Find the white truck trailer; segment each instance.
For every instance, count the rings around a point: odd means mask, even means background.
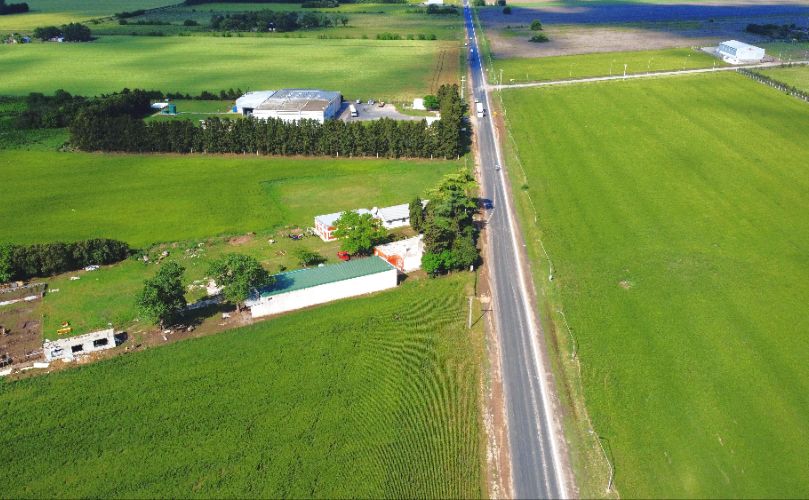
[[[476,114],[477,118],[483,118],[485,114],[485,111],[483,105],[479,100],[475,100]]]

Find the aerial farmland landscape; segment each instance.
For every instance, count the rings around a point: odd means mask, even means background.
[[[806,498],[809,493],[809,180],[809,0],[0,0],[0,449],[3,498]]]

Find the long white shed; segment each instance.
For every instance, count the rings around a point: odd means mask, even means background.
[[[286,272],[275,275],[275,282],[271,287],[255,291],[245,304],[251,311],[252,318],[261,317],[291,311],[350,297],[358,296],[396,287],[398,283],[398,270],[384,259],[375,256],[367,258],[356,259],[346,262]]]

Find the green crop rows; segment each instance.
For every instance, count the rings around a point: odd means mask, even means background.
[[[0,477],[4,495],[11,497],[411,497],[469,498],[482,496],[482,455],[479,441],[478,380],[482,337],[465,329],[465,296],[470,276],[460,275],[449,279],[408,282],[399,290],[302,312],[211,337],[191,340],[20,382],[0,382],[0,416],[4,429],[0,439],[4,459]]]

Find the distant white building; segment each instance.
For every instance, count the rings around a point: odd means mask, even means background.
[[[423,235],[393,242],[384,245],[380,245],[374,248],[374,255],[384,259],[400,271],[406,273],[417,270],[421,268],[421,262],[424,252]]]
[[[380,208],[375,207],[371,209],[371,213],[380,221],[385,229],[390,229],[407,226],[410,224],[409,204],[401,204],[393,206]]]
[[[295,122],[305,119],[315,120],[321,123],[335,117],[339,112],[342,102],[342,96],[339,92],[310,89],[284,89],[276,91],[265,91],[249,92],[236,100],[235,111],[246,116],[252,116],[258,119],[279,119],[289,122]]]
[[[99,351],[113,348],[116,345],[113,327],[109,329],[52,341],[45,341],[43,345],[44,356],[47,361],[52,361],[58,359],[62,359],[70,361],[77,357]]]
[[[426,0],[424,3],[425,6],[434,5],[444,5],[444,1],[442,0]]]
[[[734,40],[730,40],[720,43],[717,49],[717,55],[730,64],[739,64],[761,62],[765,55],[765,49]]]
[[[358,296],[396,287],[398,283],[398,270],[384,259],[375,256],[370,258],[355,259],[345,262],[276,274],[273,286],[260,290],[255,290],[251,296],[245,303],[254,318],[286,312],[350,297]]]

